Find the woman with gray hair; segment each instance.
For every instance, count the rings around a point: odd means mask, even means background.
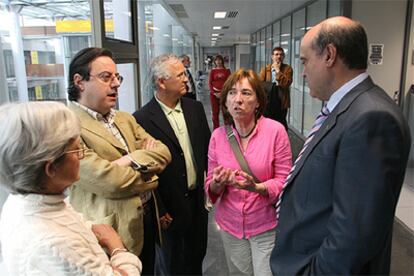
[[[31,102],[8,104],[0,107],[0,184],[10,192],[2,212],[0,222],[0,235],[2,254],[10,275],[140,275],[141,263],[137,257],[126,250],[120,238],[113,228],[107,225],[94,225],[85,221],[65,200],[65,190],[78,180],[80,161],[84,156],[86,151],[80,142],[80,124],[78,118],[65,105],[55,102]],[[108,256],[102,248],[107,250]]]

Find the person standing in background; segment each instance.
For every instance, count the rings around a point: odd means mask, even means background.
[[[404,178],[410,147],[410,131],[401,111],[385,91],[375,84],[367,73],[368,43],[366,32],[361,24],[346,17],[331,17],[312,27],[304,36],[301,43],[300,58],[303,64],[303,75],[307,80],[310,96],[325,102],[287,179],[281,193],[281,200],[276,205],[276,210],[279,216],[275,246],[272,253],[270,264],[274,275],[389,275],[390,271],[391,248],[395,211]]]
[[[275,47],[272,51],[272,59],[273,63],[262,68],[260,74],[260,79],[270,85],[266,85],[268,96],[268,104],[264,114],[267,117],[275,120],[283,124],[287,132],[288,129],[287,120],[286,120],[288,108],[290,108],[290,87],[292,83],[293,71],[292,67],[290,65],[283,63],[285,55],[283,48],[279,47]]]
[[[220,126],[219,122],[220,104],[221,91],[225,82],[230,75],[231,74],[230,70],[225,68],[224,63],[224,59],[221,55],[217,55],[214,60],[215,67],[210,72],[208,85],[210,90],[210,99],[212,112],[213,130]]]
[[[183,55],[179,57],[181,58],[180,59],[183,64],[185,68],[186,75],[188,79],[187,88],[187,93],[183,96],[186,97],[196,100],[196,87],[195,82],[191,73],[190,69],[191,65],[191,61],[189,56],[187,55]]]
[[[210,132],[202,103],[182,96],[186,93],[187,78],[183,64],[175,55],[165,54],[155,58],[151,64],[148,79],[152,82],[153,99],[133,115],[139,124],[156,139],[162,141],[169,149],[172,155],[172,161],[159,176],[159,185],[156,191],[159,195],[160,217],[160,223],[163,229],[162,234],[163,238],[160,252],[156,267],[157,275],[202,275],[202,263],[206,253],[208,212],[204,207],[205,198],[203,186],[205,173],[207,169],[207,155]]]

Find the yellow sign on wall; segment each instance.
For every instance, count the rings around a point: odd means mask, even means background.
[[[56,21],[56,33],[91,33],[91,21],[89,20],[60,20]],[[108,32],[113,32],[113,20],[111,19],[109,20],[105,20],[105,31]]]
[[[42,91],[42,87],[40,86],[35,86],[35,94],[36,100],[42,100],[43,98]]]
[[[38,51],[32,51],[30,52],[31,56],[31,63],[34,64],[39,64],[38,55]]]

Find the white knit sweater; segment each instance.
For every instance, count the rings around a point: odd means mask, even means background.
[[[115,255],[109,260],[90,228],[91,224],[84,221],[80,214],[73,210],[69,203],[65,202],[63,195],[42,195],[31,194],[27,195],[10,195],[3,207],[0,222],[0,238],[3,258],[10,275],[121,275],[112,268],[119,268],[131,275],[139,275],[142,267],[139,259],[133,254],[126,252],[121,252]]]

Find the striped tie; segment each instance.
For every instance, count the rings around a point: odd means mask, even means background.
[[[294,170],[296,166],[300,160],[307,147],[312,140],[316,133],[322,125],[324,121],[325,121],[329,114],[329,111],[325,104],[320,113],[317,117],[311,130],[308,135],[303,147],[293,165],[285,181],[281,191],[279,195],[279,197],[278,201],[275,206],[276,208],[276,212],[277,220],[279,217],[280,209],[282,198],[282,196],[286,186],[290,179],[293,174]]]

